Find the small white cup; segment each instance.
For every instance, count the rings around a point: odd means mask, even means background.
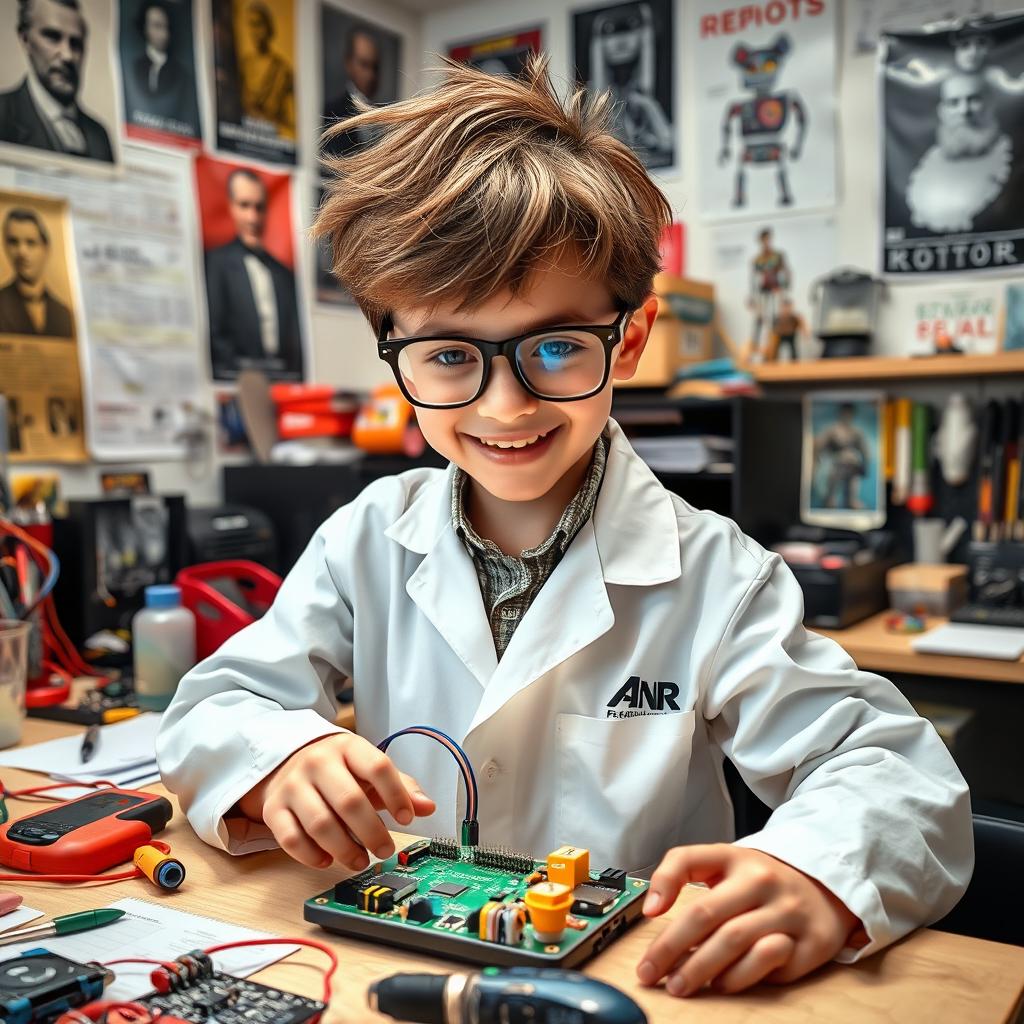
[[[21,741],[25,714],[29,636],[31,627],[28,622],[0,619],[0,748],[12,746]]]

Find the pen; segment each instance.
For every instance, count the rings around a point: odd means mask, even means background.
[[[82,763],[88,762],[92,757],[99,744],[99,724],[94,724],[89,726],[83,738],[80,754]]]
[[[70,914],[57,917],[47,923],[14,930],[0,936],[0,946],[19,943],[29,940],[42,939],[94,929],[114,923],[125,916],[125,911],[107,908]]]
[[[995,437],[998,431],[997,421],[999,410],[998,404],[991,399],[985,406],[981,429],[978,436],[979,448],[978,498],[974,535],[975,541],[984,541],[988,539],[989,527],[992,521],[993,503],[993,481]]]

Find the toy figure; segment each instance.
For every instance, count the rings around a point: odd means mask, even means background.
[[[783,296],[779,311],[774,318],[768,348],[764,356],[768,362],[780,357],[784,348],[788,350],[788,360],[796,362],[799,357],[797,342],[797,335],[806,335],[808,326],[802,315],[796,309],[790,296]]]
[[[827,508],[861,509],[865,506],[859,496],[860,483],[867,471],[870,455],[868,443],[864,433],[855,422],[855,406],[851,403],[843,403],[839,409],[838,419],[819,433],[814,442],[814,461],[816,471],[826,453],[830,458],[824,501]]]
[[[748,357],[760,358],[762,328],[775,322],[778,298],[789,288],[791,278],[789,266],[784,252],[773,247],[771,228],[763,228],[757,236],[761,247],[751,262],[751,280],[748,307],[754,314],[754,322],[751,340],[748,346]]]
[[[786,169],[786,159],[796,160],[800,157],[807,129],[807,113],[798,95],[788,91],[774,91],[783,60],[791,51],[789,37],[781,33],[768,48],[752,49],[741,43],[732,50],[732,62],[742,69],[744,87],[754,92],[751,98],[733,101],[727,109],[722,128],[722,148],[718,160],[723,165],[731,159],[732,120],[738,117],[743,145],[736,173],[733,207],[746,206],[744,169],[747,165],[775,164],[777,168],[778,202],[785,207],[792,204]],[[796,142],[787,151],[784,135],[791,113],[798,126]]]

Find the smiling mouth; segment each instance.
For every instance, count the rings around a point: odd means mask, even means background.
[[[517,449],[521,449],[529,447],[550,435],[556,427],[544,432],[513,440],[491,439],[476,436],[475,440],[486,446],[503,450]]]

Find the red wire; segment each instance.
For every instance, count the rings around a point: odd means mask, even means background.
[[[226,950],[236,948],[272,945],[298,945],[318,950],[326,955],[330,962],[330,967],[324,975],[322,1003],[329,1004],[332,992],[331,979],[339,964],[338,958],[332,949],[325,944],[311,939],[282,937],[250,940],[242,940],[225,943],[206,948],[203,952],[209,955]]]

